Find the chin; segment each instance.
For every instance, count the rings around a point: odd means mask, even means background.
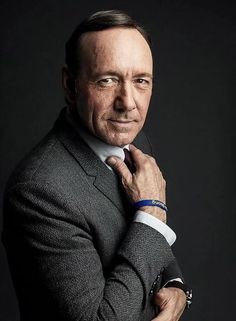
[[[126,134],[122,133],[122,134],[115,135],[111,137],[112,136],[108,137],[110,136],[103,137],[103,141],[110,145],[116,146],[120,146],[121,147],[128,144],[132,143],[135,138],[137,134],[135,135],[136,134],[130,135],[132,134]]]

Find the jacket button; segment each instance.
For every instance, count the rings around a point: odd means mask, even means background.
[[[149,293],[149,295],[153,295],[154,292],[152,288]]]

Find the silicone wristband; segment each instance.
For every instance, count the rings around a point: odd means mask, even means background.
[[[133,206],[138,209],[139,208],[145,206],[156,206],[166,211],[167,212],[168,210],[167,205],[162,202],[158,200],[143,200],[133,203]]]

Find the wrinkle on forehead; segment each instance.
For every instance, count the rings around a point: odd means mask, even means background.
[[[150,48],[148,44],[140,32],[135,29],[115,28],[96,32],[90,32],[83,35],[80,42],[82,54],[81,56],[82,62],[81,64],[82,68],[86,67],[87,71],[92,72],[98,70],[102,72],[109,68],[109,71],[113,69],[121,72],[122,73],[144,73],[144,72],[152,74],[152,56]]]

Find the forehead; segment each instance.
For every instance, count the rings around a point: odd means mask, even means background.
[[[93,69],[105,67],[114,68],[130,68],[141,69],[139,70],[152,73],[152,54],[148,43],[139,31],[135,29],[121,28],[114,28],[106,30],[86,33],[82,35],[80,42],[80,57],[82,60],[81,66],[91,67]]]

